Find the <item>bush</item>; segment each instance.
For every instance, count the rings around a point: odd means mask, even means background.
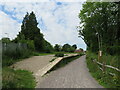
[[[83,53],[79,53],[80,56],[86,55]]]
[[[18,61],[20,60],[18,59],[22,59],[27,58],[31,56],[33,54],[31,49],[35,48],[34,47],[32,43],[34,42],[31,41],[30,40],[27,48],[27,44],[19,43],[10,43],[5,46],[4,43],[2,47],[3,47],[2,50],[2,66],[9,66]]]
[[[64,53],[56,53],[55,56],[58,57],[64,57]]]

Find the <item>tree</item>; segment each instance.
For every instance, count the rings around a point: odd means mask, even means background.
[[[38,23],[36,19],[36,17],[34,13],[34,12],[29,13],[31,14],[28,13],[26,14],[23,20],[21,27],[21,32],[18,33],[20,34],[18,34],[16,39],[13,41],[17,42],[21,40],[33,40],[34,42],[36,52],[37,51],[43,52],[45,49],[45,41],[43,37],[43,35],[44,34],[40,33],[40,29],[37,27]]]
[[[50,43],[45,40],[45,51],[46,53],[50,53],[53,52],[53,47]]]
[[[3,38],[1,39],[2,43],[10,43],[11,42],[9,38]]]
[[[74,52],[75,48],[68,44],[64,44],[62,48],[62,51],[67,52]]]
[[[55,44],[54,49],[54,50],[58,52],[61,51],[61,46],[57,44]]]
[[[77,49],[77,45],[75,44],[71,46],[76,50]]]
[[[120,9],[117,7],[120,7],[120,4],[112,2],[85,2],[87,3],[83,4],[83,8],[80,12],[79,17],[81,21],[81,23],[80,21],[81,26],[78,26],[79,30],[79,35],[85,42],[87,46],[87,49],[92,51],[94,52],[98,52],[96,51],[101,50],[107,53],[111,54],[120,53],[120,43],[117,42],[120,42],[120,41],[119,37],[117,33],[119,32],[119,27],[118,27],[120,20],[119,13],[120,15]]]

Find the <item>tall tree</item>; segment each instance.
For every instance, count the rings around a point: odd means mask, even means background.
[[[77,45],[75,44],[71,46],[75,49],[77,49]]]
[[[75,49],[70,45],[68,44],[64,44],[62,48],[62,51],[67,52],[74,52]]]
[[[40,33],[40,29],[37,27],[38,23],[36,19],[36,17],[34,13],[34,12],[29,13],[31,14],[28,13],[26,14],[23,20],[21,27],[21,32],[19,32],[19,34],[17,38],[22,39],[23,35],[25,38],[25,40],[33,40],[34,41],[35,49],[38,51],[44,51],[45,47],[45,41],[43,37],[43,35],[44,34]]]
[[[114,54],[119,52],[120,50],[120,44],[117,43],[120,42],[119,37],[117,34],[119,31],[119,29],[118,24],[120,19],[119,15],[120,13],[118,8],[120,4],[112,2],[85,2],[87,3],[83,4],[83,8],[80,12],[79,17],[81,21],[80,24],[82,25],[78,27],[79,29],[79,33],[80,37],[84,40],[87,45],[87,49],[88,49],[95,52],[99,50],[105,51],[106,52],[110,54]]]
[[[54,50],[59,52],[60,50],[61,52],[61,48],[60,45],[56,44],[55,43]]]

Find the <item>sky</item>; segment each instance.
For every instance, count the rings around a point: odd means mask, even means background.
[[[37,21],[39,22],[38,27],[40,28],[40,32],[43,33],[45,39],[50,42],[53,46],[56,44],[58,44],[63,45],[67,43],[71,45],[76,44],[78,48],[83,48],[85,51],[86,49],[86,45],[83,40],[79,37],[78,36],[78,31],[75,27],[79,26],[80,19],[78,17],[79,14],[81,9],[82,9],[82,5],[84,2],[84,0],[65,0],[67,1],[61,0],[41,0],[43,1],[37,0],[31,1],[33,0],[22,0],[18,1],[12,0],[5,0],[1,2],[0,3],[0,38],[5,37],[9,37],[10,39],[14,39],[21,30],[21,27],[22,21],[27,12],[30,13],[33,11],[35,13]]]

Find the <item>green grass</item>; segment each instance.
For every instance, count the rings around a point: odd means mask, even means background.
[[[4,67],[2,72],[3,86],[1,87],[6,88],[35,88],[36,82],[35,83],[35,78],[33,77],[32,72],[31,72],[24,70],[14,70],[10,68],[6,67]]]
[[[25,51],[21,52],[25,54],[21,55],[17,55],[16,53],[17,57],[16,58],[14,53],[14,55],[10,54],[11,55],[7,55],[3,53],[2,58],[2,67],[10,66],[10,65],[14,64],[14,63],[22,60],[26,58],[28,58],[35,55],[35,52],[30,52],[32,51],[28,52],[30,51]]]
[[[87,52],[87,58],[86,56],[87,62],[86,60],[87,64],[87,65],[89,69],[89,71],[91,74],[99,83],[100,84],[106,88],[120,88],[120,79],[119,81],[120,76],[118,74],[119,73],[111,69],[107,68],[105,69],[105,73],[102,72],[99,68],[100,66],[96,64],[96,63],[91,60],[96,59],[97,59],[97,54],[91,52]],[[117,63],[117,59],[116,58],[115,60],[116,56],[106,55],[108,56],[104,55],[103,54],[102,60],[101,58],[99,62],[103,63],[103,60],[106,64],[111,65],[117,67],[119,66],[115,63]],[[112,76],[108,73],[110,72],[117,74],[116,75],[117,76]]]

